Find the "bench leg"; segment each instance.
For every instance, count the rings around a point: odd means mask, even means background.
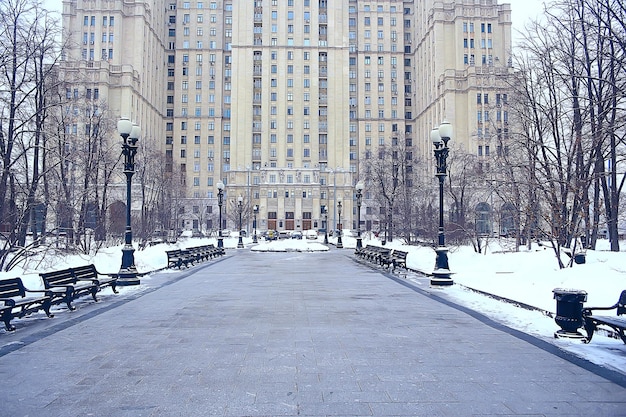
[[[73,311],[77,308],[73,306],[72,303],[74,297],[74,293],[72,289],[71,288],[67,288],[64,298],[67,306],[70,311]]]
[[[592,339],[594,331],[596,330],[596,326],[592,319],[586,318],[584,320],[584,328],[587,335],[586,340],[585,338],[585,343],[589,343]]]
[[[2,321],[4,322],[6,330],[9,331],[15,331],[16,327],[10,324],[10,322],[12,318],[12,314],[10,310],[4,310],[2,314]]]
[[[111,286],[113,293],[117,294],[118,292],[116,284],[116,282],[112,282],[111,285]]]
[[[91,295],[95,302],[98,302],[97,293],[99,288],[95,287],[90,291],[91,293]]]
[[[52,303],[50,299],[49,299],[42,304],[42,307],[47,316],[47,317],[52,318],[54,317],[54,313],[53,315],[50,311]]]

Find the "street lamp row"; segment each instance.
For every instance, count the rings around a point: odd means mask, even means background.
[[[431,134],[431,138],[434,148],[434,154],[436,162],[436,176],[439,181],[439,217],[438,240],[438,245],[436,249],[436,257],[435,266],[431,280],[431,285],[436,286],[448,286],[453,284],[447,256],[448,249],[445,245],[444,218],[443,207],[444,202],[443,195],[444,184],[447,173],[447,159],[449,152],[448,143],[452,136],[453,131],[451,123],[445,121],[437,128],[432,129]]]
[[[140,282],[135,264],[134,255],[134,248],[132,244],[131,211],[131,188],[132,178],[135,171],[135,157],[138,147],[137,143],[142,130],[138,125],[133,123],[127,118],[121,118],[117,124],[117,130],[123,140],[122,145],[122,154],[124,158],[124,173],[126,177],[126,217],[125,242],[122,251],[122,260],[120,269],[118,273],[117,286],[123,286],[138,285]]]
[[[431,135],[436,163],[436,176],[439,181],[439,215],[438,242],[435,265],[431,280],[431,285],[438,286],[447,286],[453,284],[447,256],[448,249],[445,245],[445,238],[443,204],[443,192],[445,180],[447,173],[447,159],[449,152],[448,142],[452,139],[453,130],[452,125],[445,120],[440,126],[432,129]],[[134,156],[137,150],[136,144],[140,131],[138,126],[134,125],[127,119],[122,119],[118,124],[118,130],[124,140],[123,149],[123,154],[125,158],[124,172],[127,177],[127,224],[125,244],[123,251],[122,267],[120,271],[120,277],[124,276],[128,280],[138,279],[134,265],[132,242],[132,232],[130,226],[130,185],[132,176],[134,172]],[[356,249],[362,248],[361,227],[360,215],[364,185],[363,181],[359,181],[355,186],[357,207],[357,234]],[[218,243],[219,248],[223,248],[222,227],[222,212],[224,184],[218,181],[219,230]],[[244,248],[241,232],[242,226],[243,196],[238,196],[239,224],[239,235],[238,248]],[[337,210],[339,218],[339,231],[336,248],[343,248],[341,224],[342,204],[340,200],[337,204]],[[256,204],[253,208],[254,218],[254,234],[253,243],[257,243],[257,217],[259,208]],[[328,245],[328,208],[324,207],[323,212],[325,219],[325,228],[324,243]]]

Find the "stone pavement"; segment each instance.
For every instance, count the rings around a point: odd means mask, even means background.
[[[570,358],[552,346],[494,324],[388,275],[355,262],[351,250],[333,250],[327,253],[254,253],[247,250],[229,250],[227,257],[179,272],[162,272],[143,279],[141,288],[125,288],[120,295],[104,296],[101,303],[83,302],[75,312],[59,311],[54,319],[36,318],[16,321],[17,332],[0,334],[0,416],[433,416],[626,416],[626,379]]]

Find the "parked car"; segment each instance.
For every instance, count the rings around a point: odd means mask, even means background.
[[[285,239],[290,237],[290,232],[288,231],[279,231],[278,234],[278,238],[281,239]]]
[[[302,239],[303,235],[302,232],[298,231],[295,231],[291,233],[291,238],[294,239]]]
[[[315,230],[311,229],[305,232],[306,239],[315,240],[318,238],[318,234]]]
[[[223,229],[221,232],[221,236],[224,237],[230,237],[231,231],[227,229]]]
[[[270,230],[272,229],[268,230],[263,233],[263,237],[264,237],[266,241],[270,241],[278,239],[277,238],[277,234],[275,230]]]

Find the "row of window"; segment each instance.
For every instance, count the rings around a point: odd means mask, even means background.
[[[482,49],[492,49],[493,47],[493,43],[491,38],[487,39],[480,39],[480,44]],[[474,38],[469,38],[471,39],[464,38],[463,41],[463,47],[466,49],[471,48],[469,49],[474,49],[475,47],[475,42]]]
[[[463,33],[474,33],[475,31],[475,24],[472,22],[463,22]],[[492,33],[492,24],[490,23],[480,23],[480,32],[483,33]]]
[[[319,131],[326,132],[328,129],[328,124],[324,122],[320,122],[318,125]],[[169,132],[174,130],[174,122],[167,122],[165,125],[165,130]],[[187,121],[181,121],[180,126],[181,130],[187,130],[189,125]],[[365,123],[365,132],[372,132],[372,123]],[[378,132],[385,132],[385,123],[378,123]],[[215,130],[215,122],[209,121],[207,125],[208,130]],[[194,122],[195,130],[202,130],[202,123],[198,121]],[[357,127],[356,123],[350,123],[350,132],[356,133]],[[230,131],[231,127],[230,122],[226,122],[224,125],[224,131]],[[308,120],[304,120],[303,123],[303,129],[309,129],[310,125]],[[293,121],[288,121],[287,126],[293,128]]]
[[[91,33],[83,32],[83,43],[84,45],[88,44],[88,43],[93,45],[95,42],[95,32],[89,32]],[[114,35],[113,32],[102,32],[101,42],[104,43],[113,43],[114,39]]]
[[[91,106],[88,105],[83,108],[83,113],[85,117],[97,116],[101,114],[100,109],[97,105]],[[69,115],[73,114],[75,117],[80,115],[81,106],[75,105],[68,106],[67,105],[65,109],[65,114],[69,116]]]
[[[496,93],[496,106],[504,105],[508,104],[508,96],[505,92],[505,94]],[[477,93],[477,104],[489,104],[489,94],[487,93]]]
[[[183,14],[183,24],[188,24],[191,22],[191,18],[190,14]],[[168,18],[168,24],[175,24],[177,19],[175,15],[170,15]],[[224,16],[224,23],[227,25],[232,25],[232,16]],[[209,18],[209,23],[217,23],[217,14],[211,14]],[[202,14],[198,14],[196,17],[197,23],[204,23],[204,18]],[[186,32],[186,36],[190,33]]]
[[[99,89],[97,88],[93,89],[89,88],[85,88],[85,98],[88,99],[92,99],[96,100],[99,99]],[[66,88],[66,99],[77,99],[80,97],[78,88],[74,88],[73,90],[70,88]]]
[[[228,38],[232,38],[232,29],[227,27],[224,31],[224,36]],[[202,37],[204,33],[203,27],[196,27],[196,33],[198,37]],[[211,27],[209,32],[211,37],[217,37],[217,28]],[[168,31],[169,37],[176,37],[176,29],[171,27]],[[183,28],[183,33],[185,37],[190,36],[190,28],[188,27]],[[186,41],[187,43],[190,41]]]
[[[294,158],[294,148],[286,148],[286,158]],[[311,158],[311,152],[310,148],[304,148],[302,156],[304,158]],[[261,156],[261,149],[253,149],[253,159],[259,159]],[[270,148],[269,156],[275,159],[278,155],[277,148]],[[222,157],[226,160],[230,159],[230,150],[224,150],[222,153]],[[199,149],[195,149],[193,153],[193,158],[201,158],[201,152]],[[180,149],[180,158],[187,158],[187,149]],[[214,159],[214,150],[208,150],[207,155],[209,159]],[[213,171],[213,163],[209,162],[207,169],[209,171]],[[353,158],[351,153],[351,159],[356,159],[356,152]],[[199,164],[197,170],[195,171],[199,171]]]
[[[82,49],[81,54],[82,59],[85,60],[94,61],[95,59],[95,49],[92,48],[88,50],[86,49]],[[114,49],[112,48],[107,49],[102,47],[101,52],[101,59],[104,60],[112,60],[114,55]]]
[[[482,127],[478,127],[477,132],[477,137],[480,139],[490,139],[491,137],[491,133],[489,128],[485,126],[484,131]],[[498,140],[508,140],[509,138],[509,129],[505,127],[506,128],[498,128],[497,131],[497,136]]]
[[[477,122],[480,123],[484,122],[488,122],[491,120],[490,117],[490,112],[487,110],[483,111],[479,110],[478,112],[477,110]],[[496,113],[496,121],[499,122],[503,121],[504,123],[508,122],[508,111],[504,110],[505,111],[497,110]]]
[[[202,1],[197,1],[199,2],[195,2],[196,8],[199,9],[203,9],[204,7],[204,2]],[[191,7],[191,2],[187,1],[186,1],[184,2],[183,3],[183,9],[190,9]],[[217,9],[217,3],[215,2],[210,2],[209,7],[211,9]],[[169,8],[171,10],[175,10],[176,8],[176,3],[170,3]]]
[[[478,156],[490,156],[490,146],[488,145],[478,145]],[[497,149],[497,156],[507,156],[509,153],[509,147],[507,146],[503,146],[499,145],[496,149]]]
[[[102,26],[105,27],[109,26],[113,28],[115,20],[114,16],[103,16],[102,19]],[[96,16],[89,16],[85,15],[84,17],[84,21],[83,25],[86,26],[96,26]]]
[[[481,64],[484,65],[493,65],[493,60],[494,62],[493,55],[491,54],[483,54],[481,57]],[[476,64],[475,55],[473,54],[464,54],[463,61],[465,65],[474,65]],[[498,58],[496,58],[497,62]]]

